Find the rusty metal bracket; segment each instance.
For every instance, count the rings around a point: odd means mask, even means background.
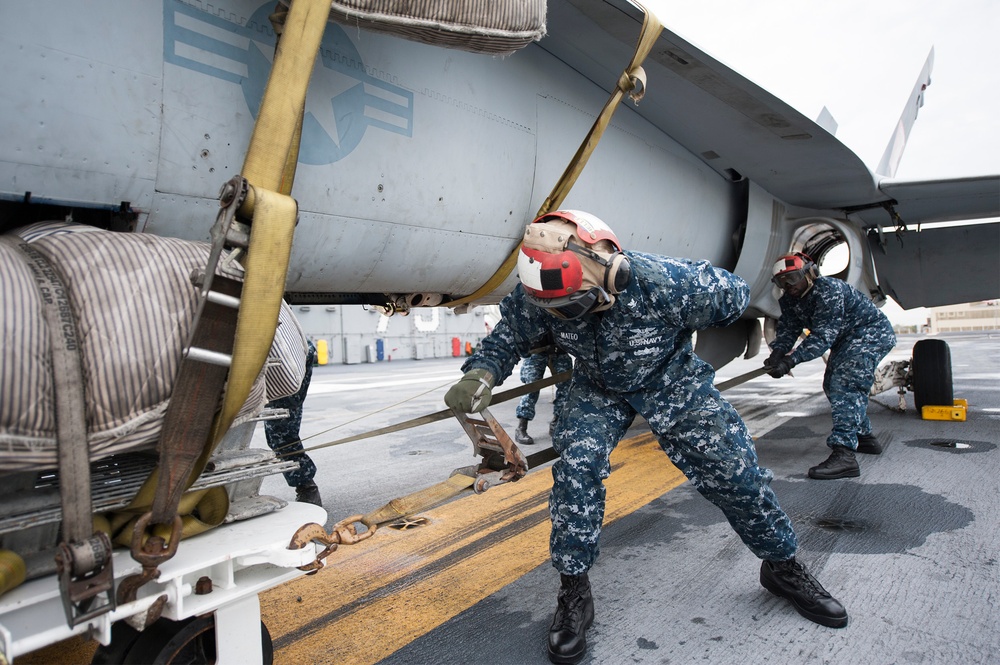
[[[117,594],[118,604],[125,604],[136,600],[138,588],[159,576],[158,566],[172,558],[176,552],[182,533],[183,521],[179,515],[175,515],[172,523],[169,541],[157,535],[150,535],[143,541],[144,536],[152,518],[152,512],[146,512],[136,522],[133,527],[131,546],[131,557],[142,565],[142,572],[127,577],[120,582]]]

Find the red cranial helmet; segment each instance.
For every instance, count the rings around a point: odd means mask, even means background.
[[[809,289],[818,275],[818,269],[810,257],[803,253],[800,252],[783,256],[776,261],[772,268],[772,282],[783,290],[791,290],[803,293]]]
[[[527,226],[518,261],[519,277],[530,302],[562,318],[573,319],[594,311],[606,309],[614,303],[614,296],[626,288],[631,276],[629,262],[621,250],[621,245],[613,231],[600,219],[589,213],[572,210],[559,210],[539,217]]]

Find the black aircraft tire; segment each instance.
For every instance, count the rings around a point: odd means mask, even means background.
[[[214,617],[209,616],[175,621],[162,618],[141,633],[133,630],[123,631],[122,637],[133,639],[126,645],[117,646],[113,655],[115,660],[106,660],[110,654],[103,654],[106,659],[92,661],[103,663],[170,665],[206,665],[216,662],[216,642]],[[273,665],[273,643],[266,625],[261,621],[262,665]]]
[[[917,342],[913,347],[912,364],[912,386],[915,406],[919,414],[922,407],[926,405],[945,406],[952,406],[954,397],[951,360],[949,347],[945,341],[937,339],[925,339]]]

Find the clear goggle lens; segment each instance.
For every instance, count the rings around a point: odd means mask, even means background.
[[[782,289],[786,289],[803,283],[806,279],[804,273],[800,270],[796,270],[775,275],[772,279],[772,282]]]

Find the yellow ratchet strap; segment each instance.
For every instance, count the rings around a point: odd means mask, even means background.
[[[214,420],[211,435],[188,480],[189,487],[200,475],[212,452],[228,429],[245,401],[264,364],[274,336],[284,289],[297,214],[297,204],[290,196],[295,172],[307,88],[330,11],[330,0],[295,0],[288,11],[277,45],[273,64],[243,166],[242,175],[249,183],[248,195],[239,212],[241,217],[252,219],[249,245],[243,264],[245,272],[231,364],[222,408]],[[135,511],[151,505],[159,474],[155,469],[126,510]]]
[[[621,75],[612,94],[586,137],[550,194],[540,208],[535,217],[558,209],[579,177],[608,125],[615,110],[626,93],[637,103],[645,93],[646,76],[641,64],[648,55],[663,29],[662,25],[657,16],[638,3],[634,3],[644,12],[643,26],[632,59]],[[516,265],[521,245],[520,240],[517,245],[490,279],[471,295],[445,303],[449,307],[456,307],[482,298],[501,286]]]
[[[223,407],[215,421],[211,440],[196,468],[199,475],[213,449],[228,429],[247,397],[264,364],[274,336],[284,289],[297,215],[297,203],[288,195],[292,188],[308,84],[330,12],[329,0],[295,0],[290,7],[277,44],[274,61],[242,170],[243,177],[248,181],[251,191],[240,211],[243,216],[252,218],[250,242],[244,263],[245,277],[237,323],[234,352]]]

